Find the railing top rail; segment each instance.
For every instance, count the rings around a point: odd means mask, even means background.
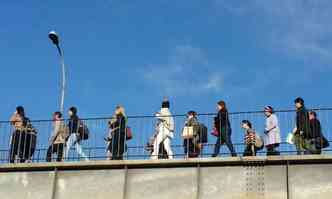
[[[251,114],[260,114],[265,112],[262,110],[258,111],[245,111],[233,112],[229,112],[230,115]],[[80,119],[85,121],[94,120],[107,120],[113,118],[111,117],[93,117],[89,118],[80,118]],[[128,119],[133,118],[154,118],[157,116],[153,115],[133,115],[131,116],[127,116]],[[281,113],[296,112],[296,110],[292,109],[279,109],[281,110],[276,110],[273,112],[277,113]],[[315,111],[332,111],[332,108],[308,108],[308,110]],[[37,120],[31,120],[31,122],[51,122],[54,120],[46,119],[41,119]],[[201,116],[214,116],[217,114],[215,113],[199,113],[196,115]],[[173,117],[184,117],[187,115],[185,114],[172,114]],[[8,123],[11,121],[0,121],[0,124],[4,123]],[[167,116],[162,116],[165,117],[169,117]],[[65,119],[63,120],[67,120],[69,119]]]

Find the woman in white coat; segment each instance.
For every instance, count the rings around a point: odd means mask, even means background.
[[[267,155],[280,155],[280,152],[276,149],[279,147],[281,138],[280,137],[280,130],[277,117],[274,113],[274,109],[270,106],[266,106],[264,109],[265,117],[266,115],[265,132],[264,130],[265,136],[264,143],[267,150]]]
[[[168,156],[168,159],[173,159],[173,153],[171,147],[171,141],[174,137],[174,120],[169,109],[169,104],[168,99],[167,101],[163,101],[161,110],[157,113],[156,112],[156,117],[158,120],[157,129],[157,134],[154,141],[153,147],[154,147],[151,159],[158,159],[158,155],[160,144],[163,143],[163,144]]]

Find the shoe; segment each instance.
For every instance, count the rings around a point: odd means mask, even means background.
[[[217,157],[218,155],[219,154],[214,154],[210,157]]]

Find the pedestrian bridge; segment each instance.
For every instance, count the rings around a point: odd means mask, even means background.
[[[113,161],[67,162],[54,163],[0,164],[0,199],[14,199],[18,198],[31,199],[102,199],[106,198],[121,199],[216,199],[224,198],[229,199],[304,199],[308,198],[330,199],[332,194],[332,155],[326,155],[313,156],[237,157],[178,160],[135,160]]]

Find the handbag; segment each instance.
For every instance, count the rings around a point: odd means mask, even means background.
[[[214,129],[212,130],[211,135],[216,136],[214,137],[219,137],[219,133],[217,129],[216,128],[212,128]]]
[[[185,126],[183,129],[182,133],[182,137],[185,139],[190,139],[194,137],[194,127],[190,126]]]
[[[126,127],[126,139],[127,141],[132,139],[133,138],[133,134],[131,128],[130,127]]]
[[[294,143],[294,134],[293,133],[289,133],[286,140],[287,143],[293,145]]]
[[[323,136],[319,137],[318,136],[315,140],[315,145],[317,149],[323,149],[329,147],[329,145],[330,145],[328,140]]]

